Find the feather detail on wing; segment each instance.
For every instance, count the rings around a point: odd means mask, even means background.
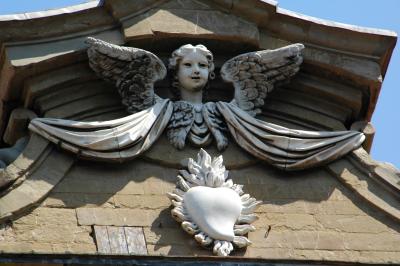
[[[227,135],[229,132],[225,121],[223,117],[220,113],[216,106],[216,103],[212,102],[207,102],[209,103],[204,104],[203,113],[204,119],[208,127],[213,135],[217,145],[217,149],[222,152],[228,145],[228,140]]]
[[[233,83],[235,90],[234,100],[232,102],[240,108],[253,116],[261,112],[261,108],[264,104],[264,100],[268,93],[272,91],[275,83],[285,81],[297,73],[302,62],[301,50],[305,47],[301,44],[295,44],[273,50],[265,50],[247,53],[235,57],[227,61],[221,68],[221,76],[225,81]]]
[[[173,103],[173,112],[169,123],[167,127],[167,137],[172,145],[178,149],[183,149],[185,145],[186,139],[194,121],[193,105],[183,101],[178,101]]]
[[[137,48],[120,46],[108,43],[104,41],[89,37],[86,42],[89,44],[88,53],[90,67],[103,79],[114,83],[118,89],[118,91],[122,98],[122,102],[126,107],[128,112],[135,113],[150,107],[155,104],[156,96],[154,92],[154,83],[158,80],[163,79],[166,75],[167,71],[165,66],[161,60],[155,55],[145,50]]]

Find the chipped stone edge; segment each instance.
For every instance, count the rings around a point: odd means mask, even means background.
[[[372,191],[377,188],[379,189],[378,193],[393,198],[393,202],[400,202],[400,171],[394,167],[389,167],[386,165],[377,161],[373,160],[367,152],[363,148],[359,148],[340,160],[346,160],[347,164],[351,164],[350,168],[346,167],[343,167],[343,171],[338,172],[335,168],[335,162],[326,166],[327,171],[338,178],[340,182],[350,189],[367,202],[376,208],[384,212],[391,217],[400,222],[400,204],[395,205],[388,202]],[[364,175],[360,177],[352,173],[352,169]],[[387,172],[386,176],[379,170],[383,169]],[[370,180],[375,186],[364,182]],[[341,163],[337,161],[336,163]]]

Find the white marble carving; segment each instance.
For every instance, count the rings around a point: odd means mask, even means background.
[[[156,55],[142,49],[118,46],[92,38],[88,38],[89,47],[88,52],[90,66],[101,78],[113,82],[121,95],[123,104],[132,115],[125,118],[101,122],[84,122],[42,118],[33,120],[30,125],[30,129],[62,147],[80,155],[81,158],[110,161],[121,161],[134,158],[149,149],[165,129],[170,143],[178,149],[183,149],[187,143],[199,147],[204,147],[214,142],[220,152],[228,146],[228,134],[247,152],[281,169],[292,170],[309,168],[330,162],[359,147],[364,139],[363,134],[355,131],[323,132],[292,130],[254,118],[264,104],[264,99],[277,83],[287,81],[296,74],[302,61],[301,51],[305,47],[301,44],[295,44],[274,50],[264,50],[242,54],[227,61],[220,70],[223,79],[233,84],[235,90],[234,99],[230,102],[211,102],[203,103],[203,92],[215,75],[212,53],[203,45],[183,45],[172,53],[169,64],[169,69],[173,75],[172,87],[177,99],[173,101],[161,98],[154,93],[154,83],[164,78],[168,70]]]
[[[202,246],[207,247],[212,246],[214,254],[220,256],[228,256],[235,246],[239,248],[252,244],[244,235],[251,231],[255,230],[255,226],[249,225],[258,218],[253,212],[261,202],[244,193],[241,185],[234,184],[232,180],[228,178],[228,173],[223,164],[223,160],[222,156],[213,159],[205,150],[201,149],[198,155],[197,162],[190,158],[187,166],[188,170],[180,170],[176,190],[167,194],[175,208],[171,212],[174,219],[181,223],[182,228],[196,239]]]

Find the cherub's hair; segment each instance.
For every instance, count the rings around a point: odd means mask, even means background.
[[[213,61],[213,54],[203,45],[196,45],[194,46],[190,44],[187,44],[180,47],[173,52],[169,60],[169,67],[172,79],[172,84],[171,90],[176,100],[180,99],[179,83],[177,75],[179,64],[183,57],[192,52],[195,51],[199,52],[206,57],[208,63],[209,77],[209,81],[215,78],[214,68],[215,68]],[[208,81],[203,90],[203,97],[206,92],[208,85]]]

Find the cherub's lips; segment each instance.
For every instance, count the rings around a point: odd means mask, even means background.
[[[190,78],[192,79],[192,80],[197,82],[201,80],[201,78],[197,76],[194,76]]]

